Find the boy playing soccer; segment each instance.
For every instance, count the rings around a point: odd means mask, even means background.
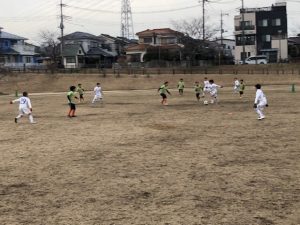
[[[179,93],[182,97],[183,94],[184,88],[185,87],[183,79],[182,80],[182,77],[178,83],[177,87],[179,91]]]
[[[205,94],[208,93],[209,93],[209,87],[210,85],[207,77],[205,77],[204,80],[203,84],[204,83],[203,93],[203,97],[205,97]]]
[[[203,93],[203,88],[199,83],[197,80],[195,83],[195,87],[194,87],[196,95],[197,100],[200,101],[200,95],[202,91]]]
[[[25,115],[27,115],[29,116],[29,120],[31,124],[37,123],[33,120],[32,112],[32,108],[31,101],[28,96],[28,94],[27,92],[23,92],[23,97],[14,100],[9,103],[12,104],[16,102],[19,102],[19,114],[15,119],[15,123],[18,123],[18,119],[19,119]]]
[[[158,90],[158,91],[162,98],[161,104],[166,105],[168,105],[167,101],[167,97],[166,93],[168,93],[170,96],[171,94],[168,89],[168,81],[167,81],[162,85],[161,85],[159,89]]]
[[[78,98],[76,95],[75,90],[76,92],[76,88],[75,86],[71,86],[70,89],[71,90],[67,93],[68,103],[70,107],[70,109],[68,115],[69,118],[73,117],[77,117],[75,115],[76,108],[75,99],[79,99]]]
[[[268,107],[267,99],[262,90],[261,91],[261,86],[260,84],[256,84],[255,86],[256,90],[256,96],[254,104],[254,107],[258,115],[259,115],[258,120],[262,120],[266,117],[265,116],[263,113],[264,108],[267,107]]]
[[[242,80],[240,80],[240,83],[239,90],[240,97],[241,99],[244,93],[245,87],[244,81]]]
[[[78,84],[77,91],[79,94],[79,102],[84,102],[84,96],[83,98],[84,90],[82,87],[82,84]]]
[[[223,88],[223,86],[215,84],[214,81],[215,80],[209,80],[209,85],[210,83],[209,87],[211,98],[211,104],[214,104],[215,102],[218,103],[217,92],[218,94],[218,88]]]
[[[238,92],[240,87],[240,83],[238,79],[236,78],[234,78],[234,93],[237,93]]]
[[[103,96],[101,85],[100,87],[100,83],[97,83],[96,87],[94,89],[94,97],[92,101],[92,105],[93,104],[97,101],[101,101],[102,99],[102,94]]]

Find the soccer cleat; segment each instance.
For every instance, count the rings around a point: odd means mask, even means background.
[[[263,116],[261,117],[259,117],[258,120],[262,120],[266,117]]]
[[[33,121],[29,123],[33,124],[36,124],[38,122],[35,121]]]
[[[18,123],[18,119],[16,118],[14,119],[15,123]]]

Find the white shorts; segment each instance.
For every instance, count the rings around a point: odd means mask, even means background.
[[[19,114],[22,115],[26,114],[27,115],[31,114],[31,110],[28,108],[20,108],[19,110]]]
[[[211,97],[217,97],[217,91],[211,91],[210,93]]]

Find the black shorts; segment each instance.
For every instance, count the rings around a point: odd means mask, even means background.
[[[80,99],[83,99],[83,94],[80,94]]]
[[[200,97],[200,93],[196,93],[196,97],[199,98]]]
[[[163,99],[167,99],[167,98],[166,94],[162,93],[160,94]]]
[[[242,91],[239,92],[241,96],[242,95],[245,93]]]
[[[72,110],[76,110],[76,105],[73,103],[69,103],[70,109]]]

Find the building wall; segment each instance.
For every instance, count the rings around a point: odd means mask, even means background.
[[[272,48],[277,49],[278,49],[278,61],[283,60],[289,59],[288,58],[288,40],[286,39],[281,39],[275,40],[276,39],[272,40]]]
[[[247,53],[247,57],[253,56],[257,55],[256,46],[254,45],[248,45],[246,46],[245,47],[245,52]],[[235,60],[237,64],[238,62],[242,60],[241,58],[241,54],[243,51],[243,46],[236,46],[235,53]]]

